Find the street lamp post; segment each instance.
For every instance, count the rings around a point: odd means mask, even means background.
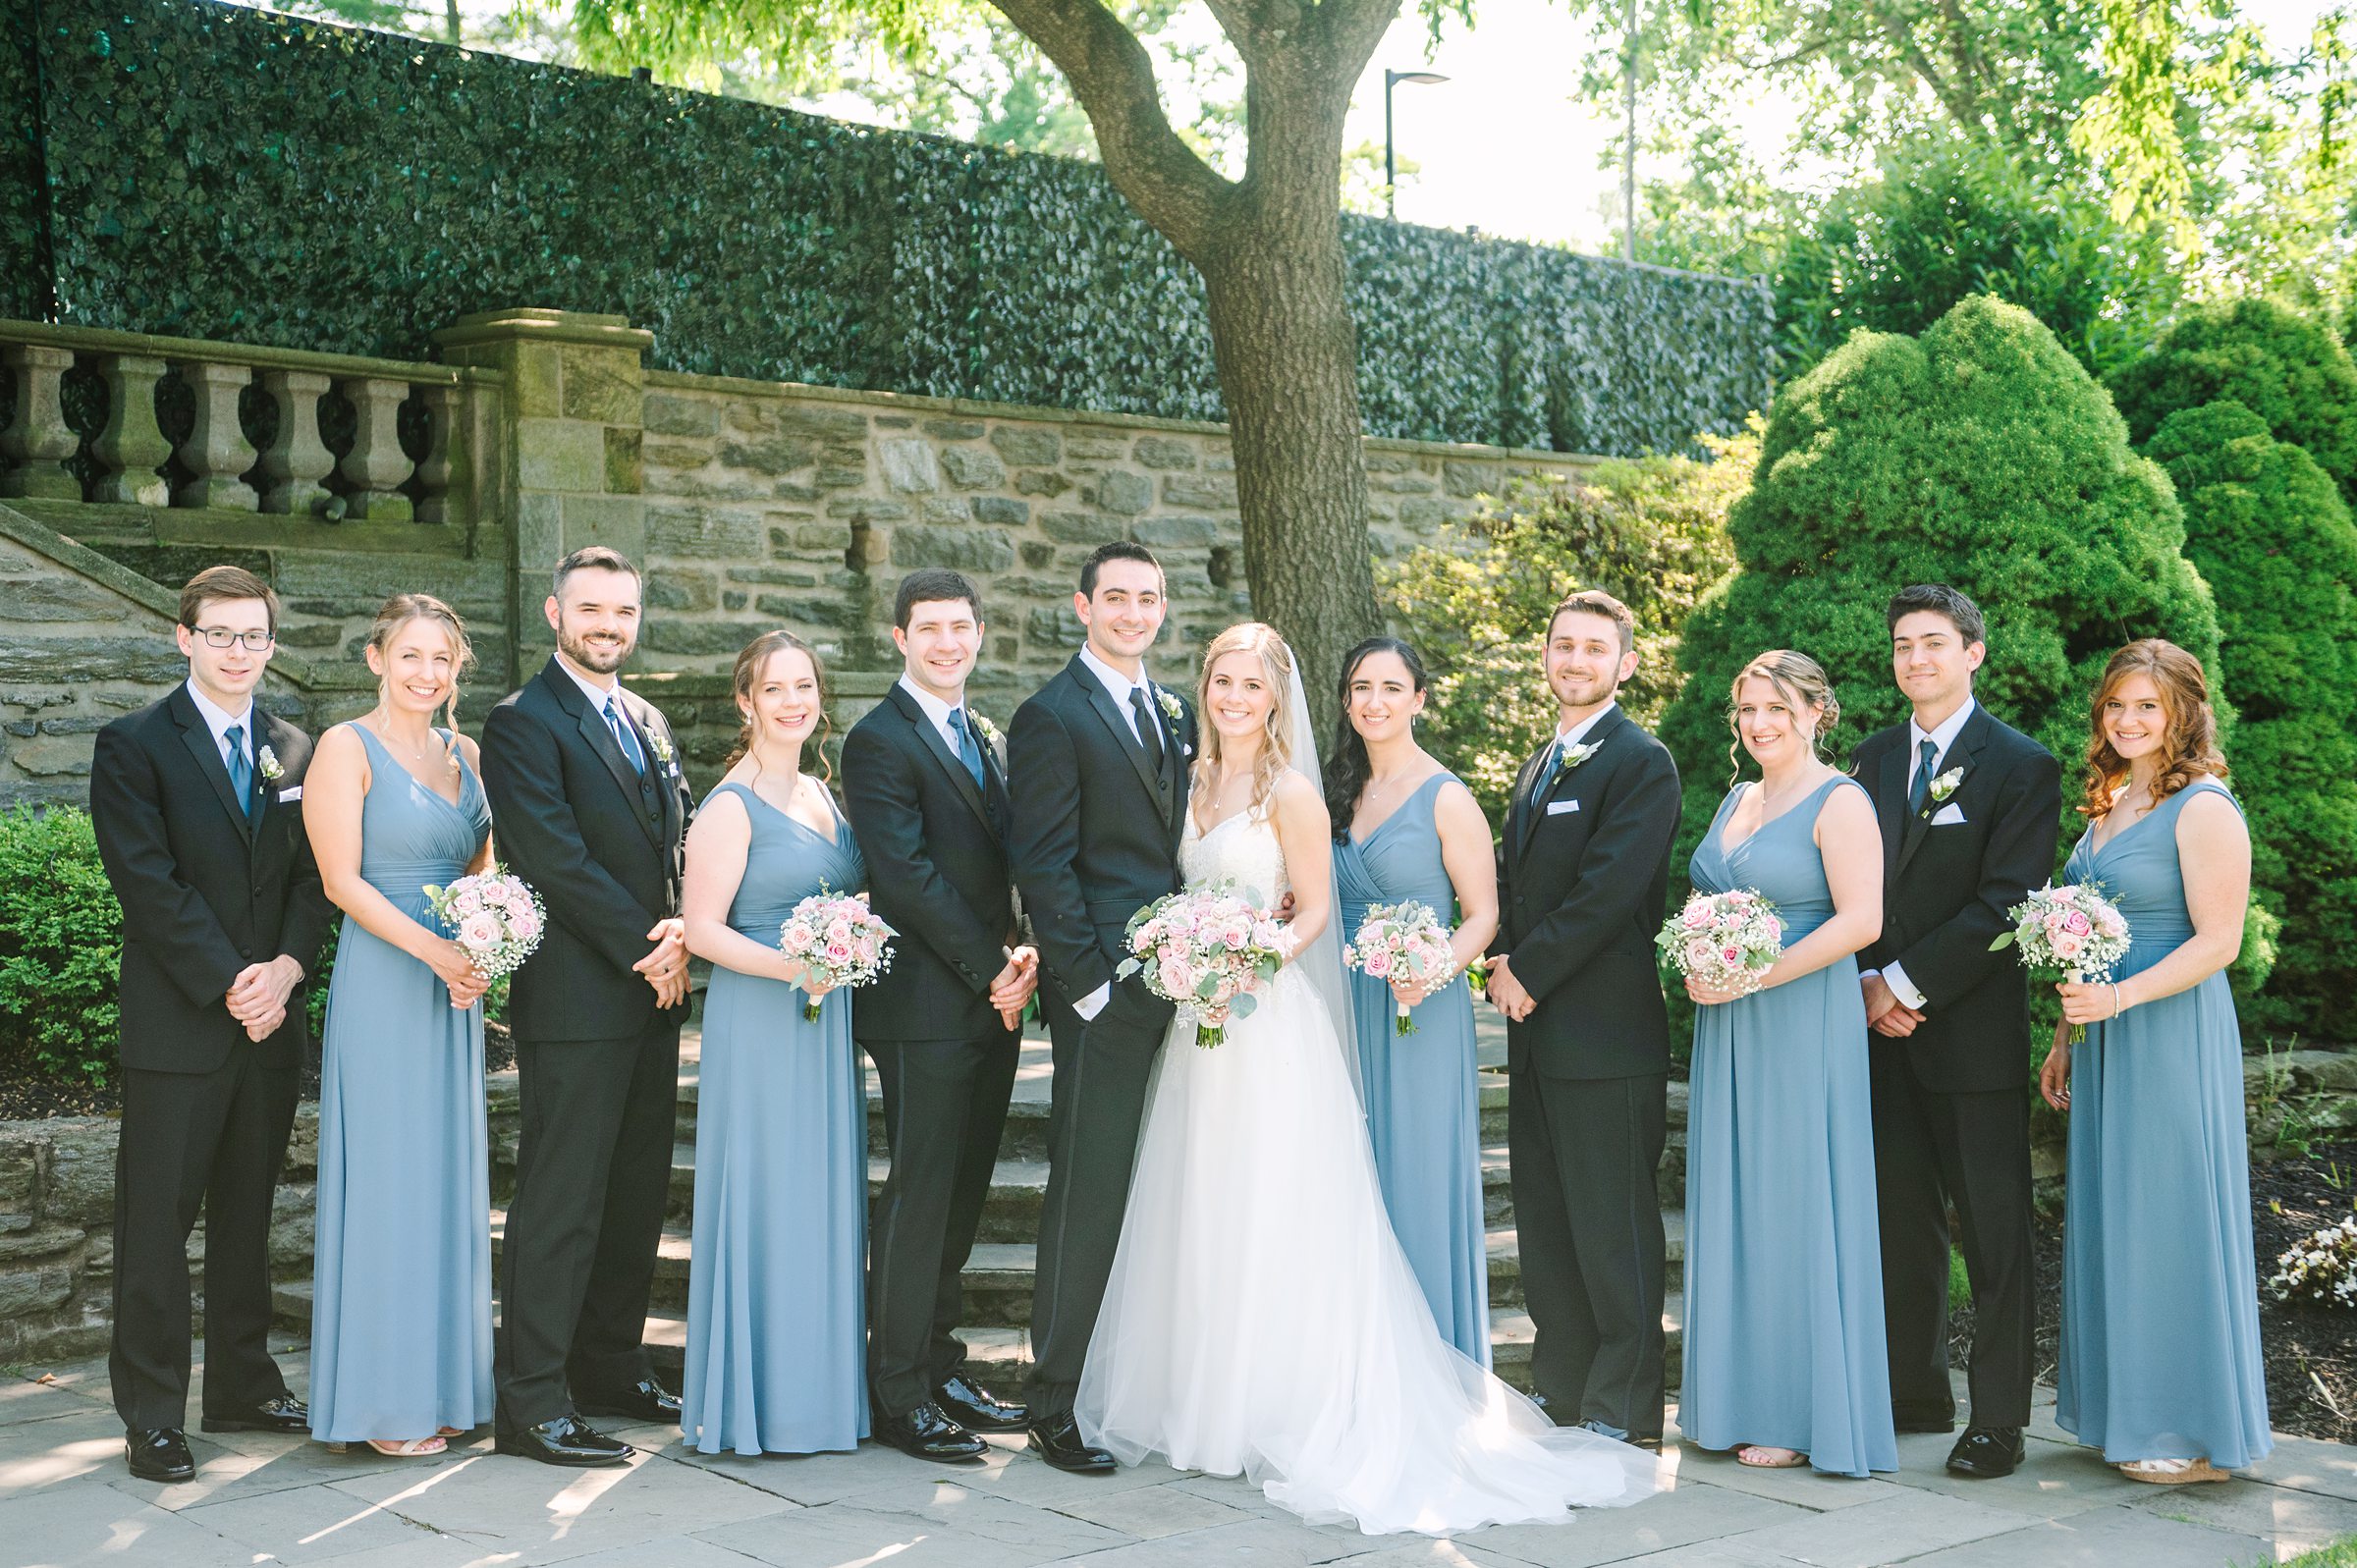
[[[1396,162],[1394,138],[1393,90],[1398,83],[1438,84],[1451,80],[1446,76],[1428,72],[1399,72],[1387,68],[1385,72],[1386,174],[1387,216],[1396,221]]]

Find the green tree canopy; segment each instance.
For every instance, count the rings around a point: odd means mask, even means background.
[[[2220,630],[2209,593],[2182,554],[2184,524],[2165,474],[2129,450],[2125,428],[2099,384],[2027,311],[1985,297],[1969,297],[1917,338],[1862,331],[1776,400],[1754,486],[1729,514],[1738,568],[1703,601],[1685,626],[1679,660],[1688,676],[1662,729],[1686,780],[1686,843],[1698,838],[1730,781],[1727,695],[1735,673],[1759,651],[1787,646],[1817,657],[1835,680],[1844,711],[1831,743],[1836,758],[1907,710],[1891,679],[1885,609],[1891,593],[1912,582],[1947,581],[1976,599],[1989,619],[1990,655],[1978,687],[1993,713],[2040,739],[2063,762],[2067,799],[2086,744],[2088,697],[2110,653],[2136,636],[2166,636],[2217,669]]]
[[[2220,657],[2239,718],[2229,754],[2233,784],[2252,828],[2255,886],[2281,919],[2275,966],[2265,988],[2244,1002],[2244,1022],[2255,1028],[2341,1036],[2357,1000],[2357,971],[2347,958],[2357,941],[2357,529],[2328,474],[2300,448],[2272,436],[2268,421],[2239,402],[2222,401],[2169,414],[2151,443],[2150,456],[2167,468],[2184,513],[2187,554],[2211,587],[2225,633]]]
[[[2120,367],[2110,378],[2111,391],[2137,444],[2149,443],[2170,414],[2230,399],[2258,416],[2276,440],[2300,446],[2337,483],[2344,498],[2357,503],[2357,366],[2329,322],[2265,298],[2245,298],[2197,310],[2171,328],[2152,353]]]

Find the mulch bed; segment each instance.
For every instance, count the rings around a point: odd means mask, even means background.
[[[2341,1443],[2357,1443],[2357,1313],[2273,1300],[2264,1287],[2278,1255],[2307,1233],[2347,1217],[2357,1202],[2357,1144],[2316,1145],[2306,1156],[2287,1150],[2253,1162],[2254,1247],[2260,1290],[2260,1320],[2271,1424],[2275,1431]],[[2037,1338],[2038,1381],[2054,1382],[2058,1352],[2062,1243],[2061,1213],[2040,1215],[2037,1255],[2037,1292],[2041,1311]],[[1972,1313],[1968,1304],[1951,1317],[1951,1361],[1963,1367],[1969,1351]]]

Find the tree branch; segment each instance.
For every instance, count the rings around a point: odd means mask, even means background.
[[[1108,175],[1126,199],[1186,257],[1200,267],[1214,229],[1220,203],[1233,185],[1199,158],[1175,132],[1162,106],[1151,59],[1137,37],[1097,0],[991,0],[992,4],[1048,56],[1063,73],[1091,121]]]

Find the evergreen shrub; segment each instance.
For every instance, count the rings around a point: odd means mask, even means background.
[[[2349,1038],[2357,993],[2357,528],[2329,476],[2304,449],[2273,438],[2266,420],[2238,402],[2223,401],[2170,414],[2148,449],[2169,473],[2185,515],[2187,555],[2213,590],[2223,634],[2220,658],[2239,718],[2228,759],[2253,837],[2253,885],[2281,920],[2275,965],[2265,988],[2243,1003],[2244,1023],[2257,1031]]]
[[[88,813],[78,808],[20,805],[0,814],[0,1062],[15,1070],[102,1084],[114,1076],[118,1065],[116,997],[122,923],[121,912],[101,865]]]

